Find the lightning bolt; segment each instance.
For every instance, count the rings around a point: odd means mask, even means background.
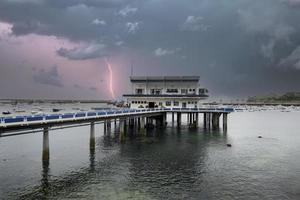
[[[108,68],[109,72],[109,87],[111,95],[112,98],[115,99],[115,94],[113,88],[113,73],[111,65],[108,60],[109,59],[105,58],[105,62]]]

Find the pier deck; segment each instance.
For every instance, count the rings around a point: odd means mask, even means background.
[[[124,109],[108,110],[94,111],[67,113],[35,115],[18,116],[10,117],[0,117],[0,133],[3,132],[15,130],[29,129],[33,129],[48,126],[48,127],[65,125],[72,124],[77,124],[86,122],[101,121],[111,119],[122,119],[132,117],[151,117],[168,113],[179,113],[177,114],[186,113],[212,113],[227,114],[235,111],[231,108],[156,108],[154,109]]]

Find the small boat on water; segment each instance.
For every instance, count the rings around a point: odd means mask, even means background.
[[[54,112],[58,112],[62,110],[63,109],[53,108],[52,111]]]
[[[7,115],[11,114],[11,112],[9,111],[3,111],[2,114]]]

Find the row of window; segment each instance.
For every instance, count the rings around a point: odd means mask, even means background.
[[[145,101],[133,101],[130,103],[135,104],[147,104],[147,102]]]
[[[147,104],[147,101],[133,101],[130,103],[135,104]],[[171,106],[172,104],[172,102],[170,101],[166,101],[166,106]],[[173,106],[179,106],[179,102],[178,101],[174,101],[173,104]],[[187,102],[187,104],[197,104],[197,101],[193,102],[194,101],[190,102]],[[159,102],[159,105],[161,106],[164,104],[161,102]]]
[[[183,89],[179,90],[181,91],[181,94],[188,94],[186,93],[191,92],[195,93],[196,91],[195,87],[194,89]],[[161,94],[162,90],[160,89],[150,89],[150,94],[154,94],[158,95]],[[166,89],[166,93],[177,93],[180,91],[177,89]],[[144,90],[142,89],[136,89],[136,94],[143,94],[144,92]],[[199,90],[200,94],[202,91]]]

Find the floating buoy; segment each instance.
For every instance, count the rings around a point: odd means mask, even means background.
[[[231,144],[227,144],[227,147],[231,147],[232,145]]]
[[[262,136],[258,136],[258,138],[262,138]]]

